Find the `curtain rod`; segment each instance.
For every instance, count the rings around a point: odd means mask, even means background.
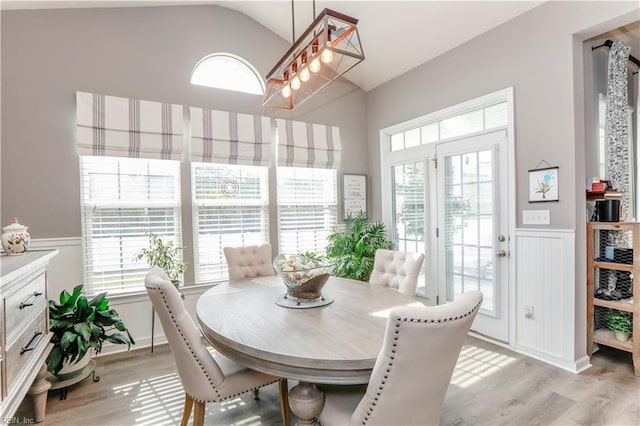
[[[612,40],[606,40],[604,43],[598,46],[592,47],[592,51],[605,46],[611,49],[613,42]],[[640,67],[640,60],[631,55],[629,55],[628,60],[637,66]]]

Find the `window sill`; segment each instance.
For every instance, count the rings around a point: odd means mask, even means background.
[[[120,305],[150,301],[145,291],[131,293],[108,295],[108,298],[113,305]],[[184,286],[180,287],[179,289],[185,296],[200,295],[209,289],[221,283],[219,282],[215,282],[213,283]]]

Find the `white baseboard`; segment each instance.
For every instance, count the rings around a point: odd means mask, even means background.
[[[589,357],[584,357],[574,361],[570,361],[550,355],[547,353],[541,352],[535,349],[520,345],[516,345],[516,352],[530,357],[554,366],[575,374],[577,374],[591,367],[590,361]]]

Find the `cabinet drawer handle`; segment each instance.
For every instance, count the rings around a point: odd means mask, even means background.
[[[27,352],[32,351],[37,345],[41,339],[43,337],[38,338],[39,336],[43,336],[45,334],[41,331],[36,331],[26,346],[21,348],[20,355],[22,355]],[[36,341],[35,343],[33,342]]]
[[[33,292],[33,294],[29,296],[26,300],[20,303],[19,308],[20,309],[34,305],[35,302],[37,298],[43,294],[42,292]]]

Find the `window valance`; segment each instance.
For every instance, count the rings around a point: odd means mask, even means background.
[[[179,105],[81,92],[76,92],[77,109],[77,150],[79,155],[181,160],[183,149],[183,107]]]
[[[276,119],[278,136],[278,166],[337,169],[340,165],[341,153],[340,131],[338,127],[288,120]]]
[[[272,127],[270,117],[190,107],[191,127],[191,157],[193,161],[230,164],[268,166],[271,158]]]

